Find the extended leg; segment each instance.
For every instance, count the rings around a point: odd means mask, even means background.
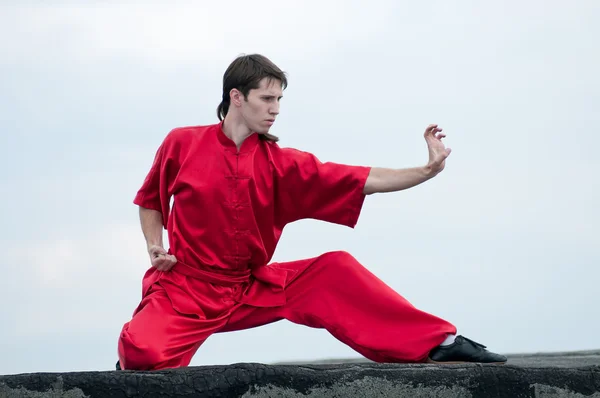
[[[276,321],[283,318],[299,324],[325,329],[338,339],[366,357],[377,362],[424,362],[430,351],[444,340],[448,334],[456,334],[456,328],[446,321],[418,309],[379,279],[364,267],[352,256],[345,252],[331,252],[312,259],[286,263],[274,264],[283,268],[305,268],[308,261],[312,263],[286,287],[287,302],[284,306],[271,308],[262,308],[243,306],[233,312],[230,322],[220,331],[240,330]]]

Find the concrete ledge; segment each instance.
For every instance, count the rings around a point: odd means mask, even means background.
[[[406,365],[363,363],[320,365],[268,365],[248,363],[223,366],[207,366],[155,372],[112,371],[101,372],[43,373],[0,376],[0,397],[7,398],[25,397],[29,398],[48,397],[54,398],[111,397],[293,397],[396,397],[489,397],[571,397],[600,397],[600,366],[596,365],[571,368],[565,367],[527,367],[511,365]]]

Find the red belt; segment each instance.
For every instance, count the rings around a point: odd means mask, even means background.
[[[178,261],[171,270],[184,275],[207,282],[227,286],[248,282],[249,286],[242,296],[239,302],[261,307],[269,307],[282,305],[286,302],[285,295],[285,287],[289,279],[297,271],[269,266],[259,266],[250,268],[246,271],[239,273],[214,272],[214,271],[192,266]]]

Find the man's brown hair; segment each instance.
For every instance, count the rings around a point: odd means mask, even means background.
[[[280,81],[282,85],[282,90],[286,88],[288,84],[286,74],[265,56],[259,54],[241,55],[233,61],[226,70],[223,77],[223,89],[222,100],[217,109],[217,113],[219,120],[223,120],[227,114],[230,104],[230,91],[235,88],[241,92],[246,100],[249,92],[253,89],[257,89],[264,78],[273,79]],[[259,135],[260,139],[276,142],[280,139],[273,135],[267,133]]]

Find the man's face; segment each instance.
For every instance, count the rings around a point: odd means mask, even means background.
[[[280,100],[282,97],[282,88],[280,80],[264,78],[260,83],[259,88],[250,90],[246,101],[241,96],[241,114],[247,126],[250,130],[260,134],[268,133],[276,118],[279,113]]]

